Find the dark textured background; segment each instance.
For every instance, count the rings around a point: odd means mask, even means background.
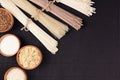
[[[0,37],[1,36],[8,33],[12,33],[16,35],[20,38],[22,43],[21,47],[28,44],[32,44],[35,45],[40,48],[43,53],[44,58],[42,63],[37,69],[30,71],[26,71],[28,75],[28,80],[120,80],[120,14],[120,9],[118,5],[120,1],[116,0],[94,0],[96,4],[93,6],[97,8],[96,12],[98,13],[90,17],[90,18],[72,9],[61,4],[57,4],[70,12],[84,19],[84,25],[81,30],[77,31],[76,31],[72,28],[69,26],[71,30],[60,40],[59,41],[59,50],[56,55],[53,55],[49,52],[47,50],[30,32],[20,31],[20,29],[22,26],[15,18],[15,21],[14,28],[10,31],[6,33],[0,33]],[[5,73],[7,69],[13,66],[18,66],[14,55],[14,57],[7,58],[2,56],[0,56],[0,79],[3,80],[4,73]],[[36,22],[39,26],[43,28],[43,27],[40,23]]]

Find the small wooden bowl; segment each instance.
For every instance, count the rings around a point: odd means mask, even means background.
[[[22,47],[18,52],[16,57],[18,65],[24,69],[28,70],[32,70],[36,68],[41,64],[42,60],[42,53],[39,48],[38,48],[35,46],[31,45],[27,45],[27,46]],[[24,57],[23,58],[23,56],[24,56]]]
[[[3,45],[1,44],[4,39],[10,36],[13,36],[15,39],[16,37],[16,39],[18,42],[18,48],[15,53],[11,54],[12,55],[4,53],[1,49],[3,48],[0,49],[0,54],[4,56],[9,57],[14,56],[18,51],[20,47],[21,42],[20,41],[20,40],[16,35],[12,34],[5,34],[7,35],[3,35],[0,39],[0,44]],[[13,44],[10,46],[14,46],[14,44]]]
[[[8,30],[12,29],[14,23],[14,19],[11,13],[7,10],[3,8],[0,8],[0,33],[10,31]]]
[[[7,80],[7,75],[8,77],[9,72],[15,69],[17,69],[21,71],[22,73],[23,71],[23,75],[25,76],[25,78],[21,80],[27,80],[27,73],[26,75],[25,71],[18,67],[11,67],[11,68],[7,70],[4,76],[4,80]],[[14,74],[13,78],[15,76]],[[18,74],[17,73],[17,75],[18,75]]]

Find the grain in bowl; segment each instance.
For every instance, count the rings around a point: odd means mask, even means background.
[[[16,58],[19,65],[19,66],[23,68],[23,69],[30,70],[34,69],[39,66],[42,61],[42,54],[40,50],[38,50],[40,49],[35,46],[31,45],[28,45],[23,47],[18,51]]]

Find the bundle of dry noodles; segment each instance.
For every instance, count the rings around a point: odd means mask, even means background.
[[[45,10],[50,12],[58,17],[70,25],[77,30],[79,30],[81,28],[82,24],[82,19],[70,13],[63,9],[58,6],[57,6],[54,4],[52,4],[52,1],[44,0],[29,0],[32,2],[38,5],[44,9]]]
[[[34,6],[29,2],[26,0],[10,0],[23,10],[25,11],[29,14],[34,18],[44,25],[44,27],[46,27],[53,35],[59,39],[65,35],[65,34],[68,30],[68,29],[67,25],[65,25],[53,18],[43,12],[39,9]]]

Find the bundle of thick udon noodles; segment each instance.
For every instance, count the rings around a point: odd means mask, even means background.
[[[37,39],[38,37],[38,41],[39,39],[43,45],[52,53],[55,54],[58,50],[57,46],[58,44],[59,43],[45,32],[38,26],[30,19],[14,4],[11,0],[0,0],[0,4],[14,15],[14,17],[15,17],[30,31]]]

